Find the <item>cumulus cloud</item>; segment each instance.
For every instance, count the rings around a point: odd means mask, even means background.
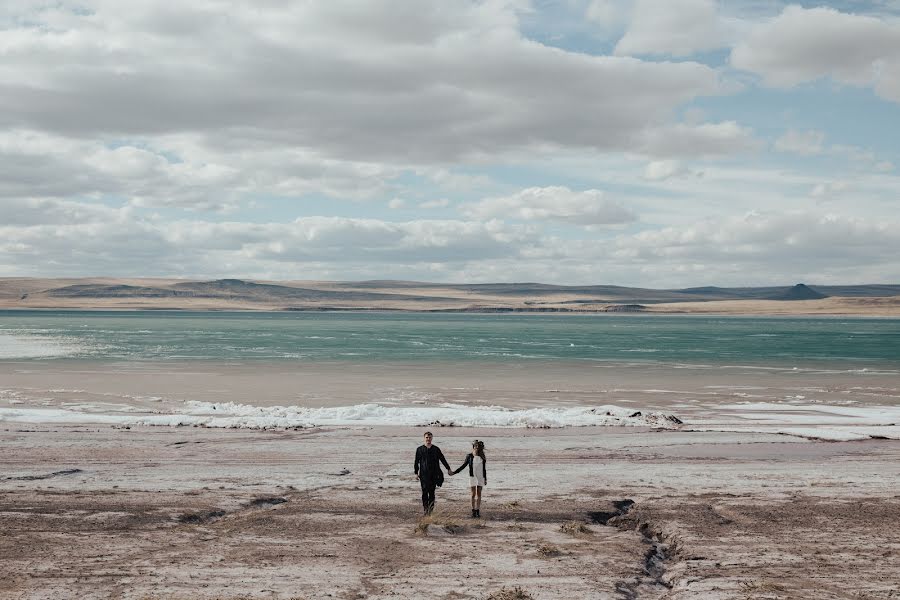
[[[220,222],[197,220],[160,221],[136,218],[126,209],[118,210],[75,203],[43,200],[17,203],[15,214],[20,215],[17,222],[0,225],[0,265],[20,265],[12,272],[17,275],[40,266],[45,274],[66,275],[83,271],[86,257],[99,273],[124,276],[183,275],[187,272],[226,275],[230,272],[246,274],[266,269],[288,279],[304,275],[304,262],[367,265],[371,276],[385,270],[396,270],[428,262],[455,263],[468,260],[487,260],[518,256],[522,247],[541,243],[536,233],[528,228],[491,221],[418,220],[401,222],[335,217],[303,217],[287,223]]]
[[[466,216],[480,219],[491,218],[500,218],[530,221],[555,221],[588,226],[621,224],[636,220],[636,215],[618,202],[607,199],[602,191],[594,189],[582,191],[575,191],[563,186],[527,188],[509,196],[488,198],[464,208]]]
[[[716,0],[681,0],[674,2],[667,0],[637,0],[633,11],[629,27],[614,49],[617,55],[639,55],[643,54],[658,55],[688,56],[697,52],[722,47],[726,41],[725,29],[717,14]]]
[[[123,3],[90,0],[35,10],[20,28],[0,30],[4,59],[0,74],[0,125],[56,132],[71,137],[122,136],[159,136],[172,133],[214,137],[224,131],[234,143],[258,141],[290,147],[313,147],[328,156],[359,161],[444,161],[542,144],[621,150],[649,120],[664,118],[671,109],[698,96],[719,92],[716,71],[699,63],[655,63],[626,58],[590,56],[540,45],[521,36],[515,11],[506,3],[405,0],[251,5],[224,0],[179,5],[178,10],[150,0]]]
[[[548,275],[550,281],[559,278],[580,281],[599,281],[658,287],[684,287],[687,280],[694,285],[769,285],[801,281],[831,283],[890,281],[900,277],[900,267],[892,258],[900,249],[899,222],[838,215],[824,215],[808,212],[776,213],[751,212],[740,216],[711,217],[680,226],[618,235],[599,244],[590,240],[555,240],[535,249],[541,257],[531,264],[532,272]]]
[[[767,84],[786,87],[828,76],[838,82],[851,85],[873,85],[877,93],[887,99],[900,103],[900,21],[861,15],[843,13],[831,8],[817,8],[807,9],[793,5],[785,8],[780,15],[755,27],[747,37],[733,48],[730,61],[734,67],[759,74]]]
[[[739,261],[746,265],[753,264],[763,265],[795,262],[825,270],[835,261],[841,264],[859,263],[860,257],[881,263],[892,262],[882,254],[887,247],[900,251],[900,232],[893,223],[839,215],[821,215],[807,212],[775,213],[750,212],[746,215],[704,220],[688,227],[670,228],[646,232],[618,241],[616,255],[634,260],[662,259],[666,261],[679,260],[703,261],[714,264],[724,261]]]

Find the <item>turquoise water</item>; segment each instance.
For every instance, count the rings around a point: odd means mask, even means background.
[[[900,368],[900,319],[702,317],[698,316],[405,314],[379,313],[268,313],[0,311],[0,360],[199,361],[438,361],[480,361],[581,360],[678,364],[797,366],[809,365],[845,369]]]

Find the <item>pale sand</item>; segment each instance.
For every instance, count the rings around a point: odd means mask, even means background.
[[[410,463],[422,430],[394,428],[277,431],[3,425],[0,429],[0,598],[178,598],[318,598],[481,599],[506,587],[519,586],[536,599],[681,598],[893,598],[900,594],[900,496],[897,489],[900,443],[885,441],[822,443],[766,435],[671,432],[625,429],[501,430],[436,429],[436,440],[456,467],[474,436],[486,441],[490,467],[481,520],[468,519],[467,478],[456,475],[438,493],[438,512],[426,535],[416,534],[420,505]],[[615,511],[614,501],[634,500],[631,511],[604,524]],[[559,529],[573,520],[590,530],[574,536]]]
[[[791,364],[782,368],[747,366],[666,365],[593,361],[465,362],[442,361],[358,363],[336,362],[152,362],[38,361],[0,361],[0,390],[14,391],[25,406],[64,406],[68,403],[125,404],[158,411],[180,406],[185,400],[244,403],[260,406],[344,406],[370,402],[481,405],[495,405],[510,408],[613,405],[671,412],[683,417],[709,417],[719,413],[721,405],[736,402],[781,402],[802,398],[829,405],[896,405],[900,400],[900,383],[895,370],[824,370],[813,365]]]
[[[736,402],[813,402],[860,407],[896,406],[900,393],[895,373],[799,371],[740,367],[704,370],[534,362],[527,365],[407,364],[349,365],[345,364],[207,363],[193,365],[30,361],[0,364],[0,400],[5,408],[129,407],[139,411],[179,409],[184,400],[315,406],[381,401],[502,405],[509,407],[610,404],[675,413],[689,424],[680,431],[655,431],[644,428],[492,429],[435,428],[438,443],[456,467],[475,436],[487,442],[489,478],[480,522],[468,518],[467,476],[453,477],[439,493],[438,514],[425,536],[416,532],[421,507],[411,462],[423,429],[391,427],[271,430],[51,425],[0,421],[0,598],[168,599],[313,598],[482,599],[503,588],[519,585],[535,599],[897,598],[900,591],[900,441],[826,443],[773,434],[688,431],[698,419],[713,427],[745,418],[726,406]],[[591,530],[574,537],[559,528],[574,520]],[[629,512],[614,519],[616,501],[634,500]],[[828,415],[809,410],[804,414],[827,423]]]

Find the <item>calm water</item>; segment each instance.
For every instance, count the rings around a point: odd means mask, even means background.
[[[900,319],[696,317],[692,316],[411,314],[369,313],[265,313],[0,311],[0,360],[197,361],[427,361],[481,361],[580,360],[677,364],[800,366],[894,369],[900,367]]]

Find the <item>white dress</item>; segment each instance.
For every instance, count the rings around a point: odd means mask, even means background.
[[[479,456],[474,454],[473,458],[472,469],[473,476],[470,476],[470,487],[480,486],[482,487],[486,486],[484,474],[483,459]]]

